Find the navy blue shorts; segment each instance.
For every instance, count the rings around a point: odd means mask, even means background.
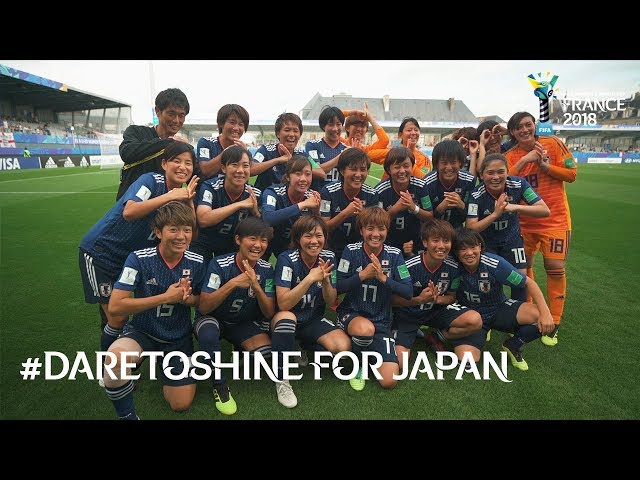
[[[486,251],[501,256],[517,269],[526,269],[527,266],[524,248],[524,241],[522,236],[518,234],[518,237],[508,244],[499,246],[493,245],[487,243],[486,247]]]
[[[486,335],[489,329],[493,329],[509,333],[515,333],[519,327],[517,320],[517,313],[520,307],[524,302],[511,299],[507,299],[490,319],[483,319],[483,326],[480,331],[465,337],[451,341],[455,345],[471,345],[479,349],[483,348],[486,341]]]
[[[296,339],[298,339],[300,343],[304,348],[318,343],[318,339],[326,334],[339,329],[333,322],[323,317],[323,318],[307,322],[303,324],[297,324],[296,329]]]
[[[191,334],[180,340],[173,342],[162,342],[127,324],[124,331],[119,338],[124,337],[133,339],[140,345],[143,351],[160,351],[164,352],[164,356],[157,359],[156,374],[163,385],[172,386],[180,386],[194,384],[197,381],[188,375],[178,380],[173,380],[166,377],[162,368],[164,358],[169,352],[178,351],[186,354],[190,359],[194,352],[193,342]],[[170,368],[171,375],[181,375],[185,368],[179,356],[173,356],[169,361],[167,368]],[[191,373],[192,367],[189,365],[186,371]]]
[[[267,320],[263,319],[238,323],[226,323],[217,319],[220,330],[220,337],[226,340],[233,345],[236,350],[241,351],[241,344],[245,341],[261,333],[267,333],[263,328],[264,324]],[[216,317],[205,315],[197,318],[194,324],[194,332],[196,332],[196,336],[203,323]]]
[[[417,330],[424,325],[444,330],[448,329],[454,320],[466,312],[468,308],[455,302],[446,306],[436,306],[430,310],[425,311],[422,318],[414,318],[400,315],[396,315],[397,327],[397,332],[396,343],[410,350],[415,341],[417,334]]]
[[[375,331],[371,345],[365,350],[379,353],[382,356],[383,362],[391,362],[398,363],[398,359],[395,350],[395,345],[396,341],[390,333],[389,324],[373,323],[375,327]],[[348,325],[355,317],[364,315],[354,312],[345,313],[338,317],[337,320],[338,327],[342,328],[347,334]]]
[[[84,291],[85,298],[85,302],[91,304],[108,304],[113,286],[118,279],[123,267],[117,269],[112,267],[106,266],[98,261],[96,261],[92,255],[82,249],[79,249],[79,264]]]

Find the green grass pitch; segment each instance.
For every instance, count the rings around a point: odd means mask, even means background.
[[[640,339],[636,293],[640,280],[638,209],[640,205],[640,168],[636,165],[580,165],[576,182],[568,186],[574,229],[568,263],[568,295],[558,346],[550,349],[537,341],[525,346],[524,355],[531,369],[524,373],[508,365],[509,384],[498,380],[476,381],[467,374],[459,381],[448,371],[442,381],[430,380],[423,373],[415,380],[401,381],[393,391],[384,391],[372,380],[361,393],[353,391],[346,381],[339,381],[327,370],[322,381],[314,381],[312,367],[302,368],[303,380],[292,382],[300,404],[290,411],[278,404],[274,385],[268,379],[230,382],[238,407],[237,415],[227,418],[216,411],[208,382],[201,381],[192,408],[184,414],[172,413],[163,399],[160,384],[147,378],[148,361],[135,391],[136,410],[143,419],[208,419],[222,421],[267,419],[640,419],[640,387],[637,356]],[[78,267],[78,245],[82,236],[106,212],[115,199],[119,171],[92,169],[31,170],[0,172],[0,264],[1,270],[0,419],[114,419],[114,409],[97,383],[80,373],[77,380],[44,381],[43,376],[24,381],[19,373],[27,357],[44,357],[44,351],[60,351],[72,357],[78,351],[94,352],[99,344],[99,319],[96,306],[85,305]],[[494,331],[486,349],[497,356],[504,334]],[[547,288],[540,258],[534,267],[543,291]],[[370,175],[381,178],[381,168],[374,164]],[[425,348],[419,339],[413,351]],[[436,358],[429,352],[432,366]]]

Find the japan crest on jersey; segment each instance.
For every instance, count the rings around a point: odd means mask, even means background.
[[[489,280],[479,280],[478,283],[478,285],[480,292],[485,293],[489,293],[491,288]]]

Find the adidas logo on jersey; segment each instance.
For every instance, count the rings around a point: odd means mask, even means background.
[[[335,212],[337,213],[341,211],[340,207],[339,206],[337,207],[336,208]]]
[[[152,278],[146,281],[146,284],[149,285],[158,285],[157,281],[155,277]]]
[[[300,277],[298,275],[296,278],[296,283],[300,283],[301,281]]]
[[[362,270],[362,266],[359,266],[356,270],[356,272],[361,272]]]
[[[485,209],[484,214],[485,215],[489,215],[492,213],[487,209]]]
[[[421,281],[417,281],[413,284],[415,285],[413,286],[422,287],[421,283],[419,282]]]

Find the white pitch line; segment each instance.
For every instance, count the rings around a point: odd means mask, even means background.
[[[104,171],[96,172],[88,172],[80,173],[65,175],[47,176],[41,177],[34,177],[17,179],[7,180],[0,180],[0,184],[8,183],[12,182],[29,181],[37,181],[42,179],[61,178],[67,178],[72,176],[87,175],[100,174],[109,173],[113,173],[117,171]]]

